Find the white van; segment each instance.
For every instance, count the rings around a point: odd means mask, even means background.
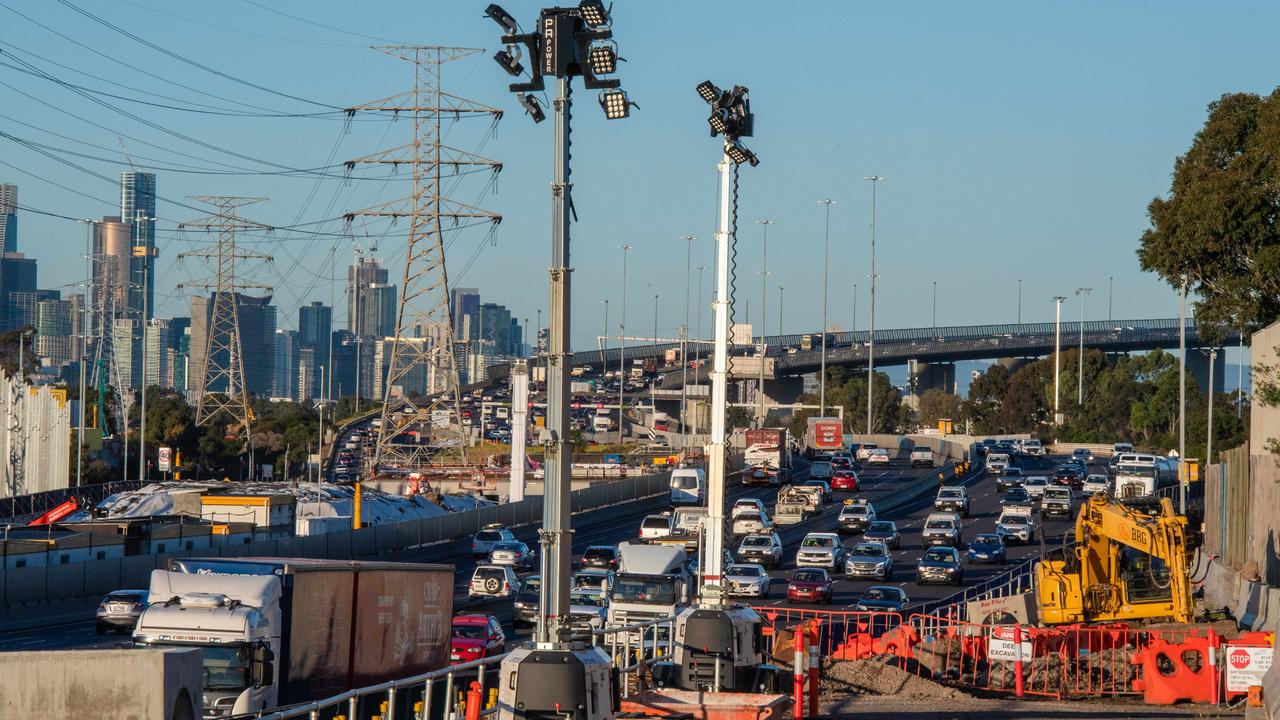
[[[689,505],[704,505],[707,484],[705,472],[702,468],[681,468],[673,471],[670,482],[670,502],[672,506]]]

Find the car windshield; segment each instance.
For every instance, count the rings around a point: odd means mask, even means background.
[[[1023,514],[1011,514],[1002,516],[999,522],[1005,525],[1026,525],[1030,522],[1028,516]]]
[[[745,547],[767,547],[771,545],[771,539],[765,536],[754,535],[744,538],[742,545]]]
[[[218,690],[241,689],[249,686],[249,672],[250,650],[248,646],[241,645],[229,647],[215,647],[205,646],[201,648],[204,688],[208,690]]]
[[[943,490],[939,492],[939,497],[944,498],[958,498],[962,496],[961,492],[957,490]]]
[[[570,593],[571,604],[600,607],[604,606],[605,602],[603,596],[597,593]]]
[[[583,573],[579,574],[575,574],[572,579],[575,587],[587,586],[592,587],[598,587],[604,585],[607,581],[607,577],[602,574],[588,573]]]
[[[894,528],[893,523],[885,521],[881,521],[877,522],[872,522],[869,527],[868,532],[871,533],[890,533],[894,532]]]
[[[863,596],[864,599],[879,600],[896,600],[900,597],[897,591],[889,588],[873,587],[867,590]]]
[[[927,521],[925,527],[927,529],[951,529],[953,526],[952,520],[936,519]]]
[[[600,560],[612,560],[614,554],[611,548],[589,548],[584,552],[583,557],[585,559]]]
[[[820,570],[798,570],[792,577],[792,581],[809,582],[822,582],[825,578],[824,573]]]
[[[104,601],[120,602],[145,603],[146,593],[118,592],[113,592],[106,597]]]
[[[626,577],[621,577],[616,581],[611,593],[611,600],[616,603],[641,603],[667,605],[673,605],[676,601],[675,581],[671,579]]]
[[[811,536],[805,538],[802,544],[803,547],[812,548],[830,548],[835,546],[836,542],[834,538],[826,537],[815,537]]]
[[[979,534],[975,539],[975,544],[999,544],[999,538],[997,535],[989,534]]]
[[[476,534],[476,540],[483,542],[494,542],[502,540],[502,534],[497,531],[482,531]]]
[[[671,487],[684,490],[693,489],[697,488],[698,484],[697,477],[684,476],[672,478]]]
[[[669,519],[664,517],[651,517],[645,519],[642,527],[652,529],[662,529],[669,528],[670,524]]]
[[[461,624],[454,624],[452,636],[459,639],[482,640],[486,638],[486,627],[483,625]]]
[[[501,568],[486,568],[482,567],[476,569],[474,577],[483,580],[493,578],[503,581],[506,579],[506,574]]]
[[[851,506],[853,507],[846,507],[841,514],[847,516],[865,516],[869,513],[865,507]]]
[[[739,515],[738,522],[759,522],[763,519],[760,514],[755,512],[747,512]]]
[[[947,562],[952,560],[953,556],[948,550],[935,548],[926,552],[923,559],[927,561],[942,562]]]
[[[1024,485],[1032,486],[1047,485],[1047,480],[1042,477],[1031,477],[1025,481]]]
[[[827,471],[831,470],[831,462],[820,461],[818,462],[814,462],[811,469],[815,471]]]
[[[1027,498],[1027,492],[1021,488],[1015,488],[1005,492],[1005,498],[1011,500],[1019,500]]]
[[[753,577],[761,577],[764,573],[763,569],[757,566],[747,565],[734,565],[729,568],[728,574],[732,576]]]
[[[876,543],[857,544],[852,551],[854,555],[863,556],[883,557],[887,554],[884,546]]]
[[[524,551],[524,547],[520,544],[515,542],[500,542],[494,545],[494,550]]]

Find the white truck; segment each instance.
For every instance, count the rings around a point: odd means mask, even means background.
[[[688,603],[693,582],[688,567],[688,555],[682,547],[631,543],[626,541],[618,546],[619,566],[610,595],[608,614],[608,625],[614,627],[625,626],[677,614]]]
[[[220,718],[328,697],[358,687],[441,668],[449,664],[454,566],[404,563],[271,558],[176,558],[169,561],[169,570],[152,571],[147,607],[138,619],[133,635],[135,647],[200,648],[202,656],[204,718]]]
[[[936,463],[933,449],[927,446],[915,446],[910,453],[910,465],[913,467],[921,466],[934,467]]]
[[[1015,542],[1026,544],[1035,540],[1036,521],[1033,509],[1027,506],[1008,506],[1002,510],[996,524],[996,533],[1008,544]]]

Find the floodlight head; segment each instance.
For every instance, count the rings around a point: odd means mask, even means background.
[[[727,140],[725,144],[725,155],[736,164],[740,164],[747,163],[754,167],[759,164],[759,160],[757,156],[738,140],[735,139],[731,140]]]
[[[602,0],[582,0],[579,5],[579,13],[586,25],[593,29],[604,27],[610,23],[610,14],[603,4]]]
[[[708,119],[712,137],[729,132],[729,125],[726,111],[722,109],[714,109]]]
[[[535,96],[528,93],[522,93],[517,96],[519,103],[531,117],[535,123],[539,123],[545,120],[545,114]]]
[[[625,91],[618,89],[613,90],[606,90],[600,93],[599,98],[599,102],[604,112],[607,119],[620,119],[629,117],[629,109],[632,104],[627,97]]]
[[[519,48],[512,48],[516,51],[503,50],[497,51],[493,57],[496,62],[510,75],[516,77],[520,76],[524,69],[518,59],[519,55]]]
[[[588,62],[591,73],[596,76],[612,74],[616,72],[619,59],[614,49],[607,45],[598,45],[590,48],[588,56]]]
[[[696,86],[696,90],[703,100],[709,103],[714,103],[720,98],[722,91],[711,81],[707,80],[700,83]]]
[[[489,4],[485,11],[485,15],[491,18],[509,34],[516,34],[519,29],[518,24],[514,18],[506,11],[497,4]]]

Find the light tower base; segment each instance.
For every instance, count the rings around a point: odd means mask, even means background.
[[[601,648],[577,644],[555,648],[540,648],[535,645],[527,645],[511,652],[501,663],[497,718],[501,720],[611,720],[616,713],[617,701],[611,660]]]
[[[758,692],[762,679],[758,677],[762,664],[761,619],[755,611],[746,606],[691,606],[682,611],[676,620],[676,642],[674,662],[676,666],[678,687],[682,689],[719,692]]]

